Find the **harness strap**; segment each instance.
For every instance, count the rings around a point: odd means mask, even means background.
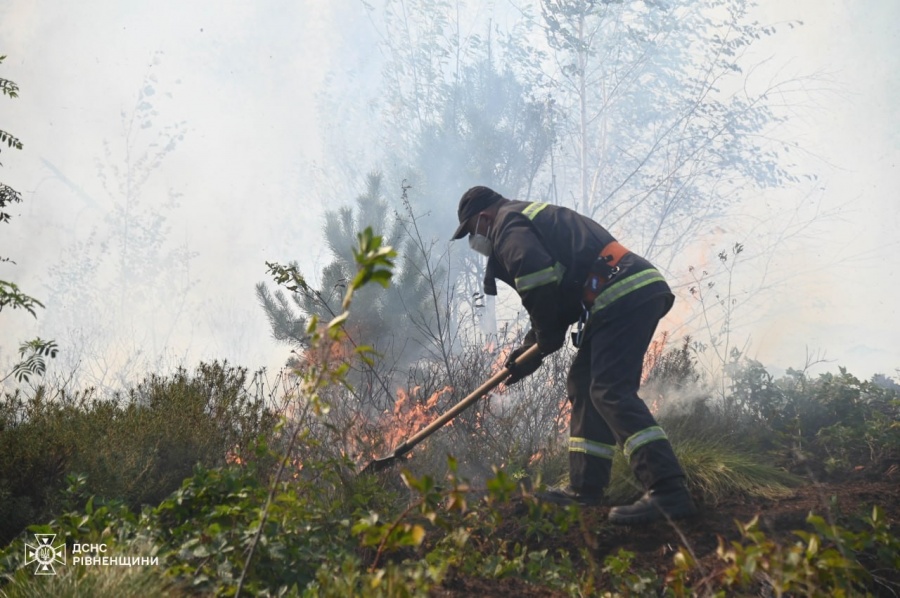
[[[630,252],[629,250],[616,241],[612,241],[603,248],[600,252],[600,257],[604,258],[609,266],[615,267],[623,256]]]
[[[617,265],[623,256],[629,253],[629,250],[616,241],[612,241],[602,248],[597,259],[591,267],[584,284],[582,301],[586,309],[592,306],[601,289],[618,273]]]

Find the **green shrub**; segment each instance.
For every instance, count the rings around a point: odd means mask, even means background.
[[[224,465],[226,459],[241,460],[252,454],[258,438],[271,432],[276,419],[267,406],[246,392],[246,370],[221,363],[201,364],[192,375],[182,368],[167,377],[151,375],[125,395],[102,400],[89,391],[69,395],[63,388],[53,393],[47,387],[39,387],[27,398],[18,391],[0,398],[0,453],[11,456],[0,464],[0,542],[6,543],[30,523],[46,521],[61,511],[57,500],[69,474],[85,474],[88,494],[124,500],[132,509],[139,510],[142,504],[157,504],[190,476],[196,463],[209,467]]]
[[[856,467],[893,461],[900,459],[900,400],[873,404],[863,411],[863,421],[853,424],[837,423],[820,429],[816,434],[815,445],[828,455],[825,463],[828,473],[847,471]]]
[[[685,383],[698,384],[699,378],[693,374],[690,361],[683,348],[670,351],[651,372],[646,391],[653,403],[655,397],[663,398],[660,419],[673,442],[707,436],[707,430],[715,430],[719,438],[728,438],[731,443],[775,457],[777,463],[803,474],[819,477],[829,474],[846,472],[856,467],[889,463],[900,458],[900,387],[884,376],[876,376],[870,381],[861,381],[841,367],[837,374],[825,373],[813,378],[803,371],[789,369],[783,377],[776,378],[759,362],[747,358],[735,363],[729,373],[731,382],[728,394],[720,401],[709,400],[700,383],[693,393],[686,391]],[[691,399],[678,401],[686,395]]]
[[[271,504],[267,504],[270,487],[252,466],[241,467],[234,465],[213,469],[198,468],[180,487],[157,506],[135,514],[122,501],[105,502],[86,496],[84,479],[73,477],[60,502],[67,510],[45,525],[32,526],[0,554],[3,577],[14,586],[45,583],[25,564],[25,543],[34,543],[32,533],[53,533],[71,549],[74,544],[105,544],[110,551],[104,555],[156,556],[165,579],[147,573],[146,582],[159,582],[188,593],[233,595],[243,574],[243,590],[251,595],[297,592],[316,580],[322,567],[357,559],[359,542],[351,530],[351,522],[362,518],[376,493],[384,500],[383,491],[372,478],[360,478],[355,485],[345,485],[337,476],[338,464],[321,462],[305,465],[306,474],[279,484]],[[103,577],[102,568],[68,565],[65,570],[73,568],[61,588],[87,578],[86,586],[115,582],[114,576]],[[257,543],[251,564],[247,565],[250,544]],[[126,584],[146,577],[139,577],[120,580]]]
[[[5,394],[0,401],[0,454],[7,456],[0,463],[0,538],[4,544],[31,523],[49,520],[57,507],[56,501],[65,485],[66,475],[71,472],[72,458],[79,451],[93,450],[91,431],[101,431],[110,425],[113,409],[107,404],[92,401],[91,391],[71,395],[61,390],[56,397],[49,397],[46,387],[38,387],[32,396],[26,398],[18,391],[12,394]]]
[[[175,588],[161,567],[82,567],[67,566],[52,576],[35,576],[31,570],[21,570],[0,593],[5,598],[45,598],[49,596],[56,598],[142,598],[161,596],[171,597],[184,595]]]
[[[576,592],[591,585],[592,573],[580,569],[566,549],[550,550],[531,546],[536,542],[565,533],[579,521],[579,512],[576,508],[562,509],[524,497],[524,508],[517,509],[517,521],[520,525],[520,537],[512,538],[495,533],[503,525],[513,497],[522,500],[515,481],[499,469],[487,481],[483,491],[474,492],[468,481],[457,478],[458,462],[451,456],[448,460],[449,474],[444,484],[438,485],[431,476],[414,477],[408,470],[403,472],[404,481],[417,497],[400,513],[385,518],[374,512],[356,522],[352,530],[365,546],[377,548],[366,575],[358,577],[359,584],[379,583],[382,577],[416,582],[416,586],[409,586],[390,595],[424,595],[449,574],[488,579],[514,578],[519,581],[568,592]],[[350,595],[367,595],[365,585],[359,585]]]
[[[339,562],[353,553],[356,544],[349,530],[353,510],[345,510],[350,503],[336,494],[339,487],[330,476],[334,464],[315,464],[321,475],[316,482],[286,482],[280,484],[264,520],[262,514],[270,490],[256,475],[244,468],[200,469],[174,493],[149,513],[144,522],[153,532],[152,538],[172,574],[195,591],[229,594],[235,590],[244,568],[249,547],[259,531],[259,541],[243,587],[253,595],[263,591],[274,592],[302,588],[315,579],[318,568],[324,562]]]
[[[720,538],[717,554],[721,565],[701,579],[697,588],[686,581],[698,566],[683,547],[675,556],[675,566],[667,581],[669,594],[676,596],[711,595],[720,596],[745,595],[747,591],[774,596],[843,596],[872,595],[873,571],[897,571],[900,566],[900,540],[892,533],[879,508],[875,507],[864,521],[865,528],[858,533],[828,522],[820,516],[811,513],[806,520],[813,530],[794,530],[795,542],[783,543],[769,537],[759,529],[757,517],[746,524],[738,524],[742,538],[729,543]],[[878,584],[888,589],[882,580]]]
[[[896,571],[900,565],[900,542],[877,507],[855,527],[839,527],[811,514],[808,529],[794,532],[794,542],[780,542],[765,535],[753,522],[739,527],[743,539],[733,542],[720,541],[718,566],[701,571],[687,550],[681,549],[665,582],[655,573],[635,567],[635,554],[622,550],[605,556],[599,564],[585,547],[562,548],[557,541],[577,527],[586,538],[591,532],[577,508],[562,509],[520,496],[515,481],[498,470],[483,491],[475,492],[466,481],[455,477],[456,463],[449,460],[450,477],[440,485],[427,476],[402,475],[412,493],[408,499],[386,495],[376,476],[362,476],[349,483],[339,477],[341,463],[304,463],[305,474],[278,485],[272,503],[266,506],[270,488],[248,467],[233,466],[211,470],[200,469],[160,505],[136,515],[120,502],[100,503],[84,496],[84,479],[72,478],[61,504],[79,505],[47,525],[30,527],[29,532],[56,533],[67,542],[106,544],[112,554],[157,555],[160,569],[140,568],[127,572],[97,568],[67,567],[58,580],[48,582],[23,568],[23,537],[0,553],[6,596],[36,596],[51,589],[55,595],[77,595],[79,588],[93,595],[180,594],[233,595],[242,576],[245,595],[324,596],[427,596],[451,574],[483,579],[509,579],[570,595],[649,596],[735,595],[752,591],[778,595],[858,595],[872,588],[879,571]],[[381,514],[367,508],[378,498],[386,508]],[[257,544],[251,564],[247,564],[248,547]],[[511,510],[513,497],[520,506]]]
[[[219,595],[342,596],[426,596],[451,575],[514,580],[571,595],[732,595],[737,592],[837,594],[865,591],[874,570],[899,567],[898,542],[877,508],[859,531],[842,529],[810,516],[811,530],[797,531],[794,544],[782,544],[762,534],[752,523],[741,527],[742,541],[719,545],[720,566],[697,579],[699,568],[686,550],[679,551],[673,571],[664,582],[654,573],[636,569],[630,551],[598,556],[585,546],[570,550],[565,543],[574,531],[596,550],[583,512],[540,503],[518,486],[529,475],[536,439],[564,432],[558,424],[565,407],[557,399],[537,422],[503,431],[489,453],[513,466],[513,476],[496,466],[478,493],[460,474],[456,458],[447,458],[445,481],[403,471],[404,491],[393,491],[387,477],[353,475],[354,464],[338,455],[355,444],[353,403],[330,404],[336,388],[344,391],[349,358],[339,349],[353,292],[370,278],[387,285],[393,252],[367,230],[354,254],[361,269],[349,286],[341,314],[322,327],[313,318],[308,329],[311,357],[297,374],[296,416],[277,425],[266,405],[245,393],[245,371],[222,364],[203,365],[193,374],[180,370],[170,377],[151,376],[123,396],[101,402],[90,392],[68,398],[61,390],[51,401],[44,388],[28,398],[8,394],[0,407],[0,442],[18,461],[0,466],[0,496],[23,508],[23,521],[50,523],[28,527],[30,533],[56,533],[68,543],[106,544],[112,552],[139,549],[158,558],[163,573],[136,569],[133,576],[74,567],[49,585],[23,570],[25,533],[0,553],[5,593],[28,596],[48,591],[75,596],[80,590],[98,595],[156,593]],[[726,405],[714,405],[704,398],[668,415],[673,443],[698,494],[713,500],[732,492],[770,496],[782,493],[795,479],[767,463],[753,451],[733,449],[736,438],[768,435],[777,439],[773,446],[812,446],[828,440],[832,453],[849,452],[862,439],[892,451],[896,390],[861,382],[845,374],[811,381],[795,373],[779,381],[753,363],[735,375],[734,394]],[[657,380],[678,383],[680,392],[697,382],[686,344],[670,360],[662,359]],[[456,439],[484,428],[490,402],[484,401],[445,436]],[[613,494],[634,493],[624,459],[616,462]],[[327,417],[331,408],[348,410],[347,428]],[[419,464],[437,459],[435,447],[417,453]],[[369,360],[369,348],[354,345],[352,355]]]

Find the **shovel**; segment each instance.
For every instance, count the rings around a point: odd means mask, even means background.
[[[390,455],[371,461],[366,467],[361,470],[360,474],[375,473],[392,467],[419,443],[443,426],[472,404],[487,394],[512,374],[509,369],[505,367],[433,422],[400,445]],[[522,365],[538,355],[540,349],[536,343],[515,360],[515,365]]]

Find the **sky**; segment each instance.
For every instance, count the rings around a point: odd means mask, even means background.
[[[130,350],[167,350],[184,361],[217,358],[248,366],[278,368],[288,349],[272,340],[253,285],[267,279],[265,262],[296,260],[309,272],[328,263],[321,232],[324,211],[352,200],[347,191],[331,184],[323,146],[347,109],[365,112],[366,107],[339,103],[323,111],[321,95],[335,78],[354,71],[361,81],[377,81],[380,64],[374,34],[360,2],[194,0],[190,2],[135,0],[4,0],[0,5],[0,75],[20,85],[19,99],[0,98],[0,126],[22,139],[24,151],[2,151],[0,179],[23,193],[10,224],[0,226],[0,254],[17,262],[0,265],[0,278],[15,281],[30,294],[49,301],[37,320],[17,311],[0,316],[0,364],[10,362],[19,341],[39,334],[61,339],[85,337],[108,322],[129,327],[132,342],[119,345],[119,361]],[[900,4],[894,0],[763,0],[757,15],[785,31],[762,44],[758,55],[775,74],[812,75],[809,99],[789,122],[789,132],[805,150],[797,159],[820,175],[807,207],[823,215],[775,255],[777,291],[762,297],[739,331],[750,355],[775,368],[802,366],[808,354],[825,358],[818,370],[842,365],[861,378],[880,372],[895,376],[900,364],[900,242],[896,231],[900,230]],[[148,176],[135,208],[166,216],[171,244],[185,249],[192,256],[181,274],[151,272],[155,289],[143,299],[146,309],[128,320],[108,319],[110,290],[93,293],[60,285],[59,265],[74,274],[82,264],[115,254],[116,248],[90,246],[91,232],[102,231],[116,202],[114,188],[128,160]],[[472,15],[491,16],[491,3],[472,1]],[[162,153],[153,169],[138,162],[147,151]],[[776,192],[766,204],[777,219],[781,200]],[[149,334],[142,326],[156,317],[161,324]],[[787,28],[790,20],[803,20],[803,27]],[[178,205],[164,204],[170,193]]]

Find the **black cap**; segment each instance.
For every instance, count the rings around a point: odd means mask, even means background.
[[[452,240],[461,239],[465,234],[464,229],[467,222],[470,218],[502,199],[502,195],[485,186],[477,186],[469,189],[462,196],[459,203],[458,212],[459,225],[454,234]]]

